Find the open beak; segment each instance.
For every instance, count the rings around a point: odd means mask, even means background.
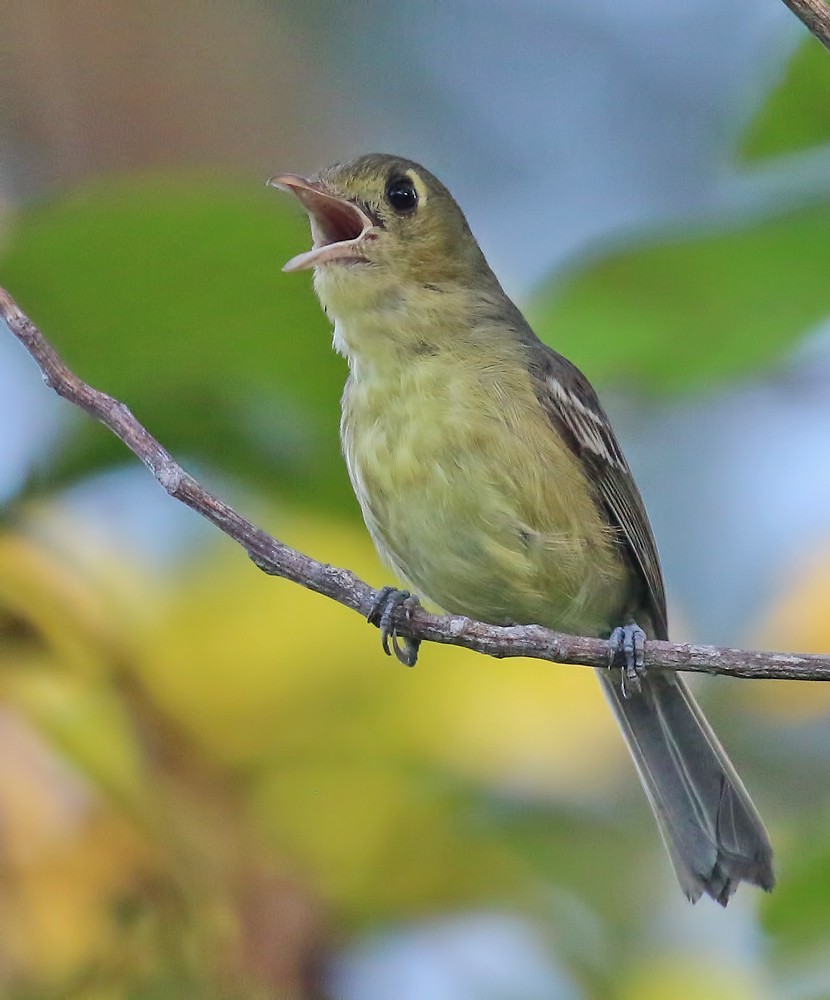
[[[292,258],[281,269],[287,272],[303,270],[334,261],[366,261],[363,250],[366,240],[374,238],[375,224],[369,216],[352,202],[329,193],[319,183],[295,174],[282,174],[270,178],[267,185],[288,191],[296,196],[309,215],[313,244],[311,249]]]

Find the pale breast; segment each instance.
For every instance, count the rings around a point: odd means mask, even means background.
[[[605,631],[618,606],[626,572],[615,552],[615,541],[597,510],[575,458],[565,447],[554,447],[553,433],[521,369],[508,381],[499,366],[468,365],[425,357],[399,371],[395,379],[363,373],[350,379],[343,397],[342,442],[349,473],[368,528],[382,557],[424,596],[449,611],[497,623],[534,622],[585,633]]]

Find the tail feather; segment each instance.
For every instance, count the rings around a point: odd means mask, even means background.
[[[742,880],[769,890],[773,887],[772,849],[764,825],[735,769],[682,679],[673,675],[653,673],[643,679],[641,692],[622,692],[620,671],[596,671],[619,722],[656,817],[683,891],[693,903],[705,892],[724,907]]]

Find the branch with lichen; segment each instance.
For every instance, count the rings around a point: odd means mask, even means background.
[[[786,5],[803,23],[809,30],[824,46],[830,50],[830,6],[823,0],[782,0]]]
[[[133,415],[124,403],[88,385],[68,368],[51,344],[6,291],[0,288],[0,317],[37,363],[48,387],[101,422],[143,462],[168,494],[206,518],[242,547],[256,566],[268,574],[290,580],[368,617],[376,605],[379,592],[347,570],[319,562],[295,550],[263,531],[205,488],[179,464]],[[395,632],[407,639],[456,645],[499,658],[525,656],[554,662],[600,667],[608,665],[609,649],[606,640],[557,633],[536,625],[499,627],[458,616],[437,616],[418,606],[399,608],[394,619]],[[652,640],[645,645],[645,668],[727,675],[736,677],[805,680],[830,680],[830,655],[776,653],[703,645],[681,644]]]

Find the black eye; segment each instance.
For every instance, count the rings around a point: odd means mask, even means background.
[[[405,176],[393,176],[388,182],[386,188],[386,198],[391,207],[400,214],[406,214],[414,211],[418,203],[418,195],[415,187],[411,179]]]

